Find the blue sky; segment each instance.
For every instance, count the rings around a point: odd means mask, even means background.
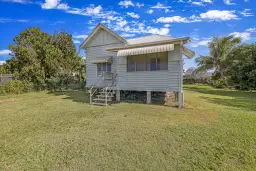
[[[223,36],[231,34],[242,37],[244,43],[251,43],[256,42],[256,0],[176,0],[168,1],[150,0],[146,1],[138,0],[111,1],[101,0],[93,1],[89,0],[85,1],[71,0],[41,0],[36,1],[28,0],[0,0],[0,64],[9,58],[8,44],[12,43],[13,37],[18,35],[20,31],[33,26],[40,27],[42,31],[52,33],[56,30],[63,29],[72,34],[75,45],[78,47],[97,24],[101,22],[114,31],[126,38],[130,38],[153,34],[168,35],[174,37],[190,36],[191,42],[186,46],[195,51],[197,56],[208,54],[207,44],[210,40],[212,36]],[[191,60],[185,59],[185,69],[196,66],[194,59]]]

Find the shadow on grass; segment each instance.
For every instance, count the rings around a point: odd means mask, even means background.
[[[73,102],[84,103],[89,103],[89,96],[86,92],[82,91],[78,91],[72,90],[74,91],[70,90],[72,91],[52,91],[47,93],[49,94],[59,96],[64,96],[62,95],[68,96],[63,98],[63,99],[70,100],[75,101]]]
[[[217,89],[209,87],[205,88],[199,87],[201,86],[197,87],[193,86],[194,87],[190,86],[192,87],[184,87],[183,89],[185,90],[197,92],[205,94],[217,95],[221,96],[238,97],[249,98],[251,97],[255,99],[256,101],[255,97],[256,99],[256,92],[240,91],[231,90],[227,89]]]
[[[239,98],[227,99],[217,98],[201,96],[200,98],[204,99],[211,103],[217,104],[229,107],[233,108],[231,107],[234,107],[239,108],[244,110],[255,111],[256,111],[256,103],[255,101],[251,101],[247,99],[243,98]]]
[[[185,87],[184,90],[196,92],[204,94],[220,96],[221,97],[212,97],[200,96],[200,98],[204,99],[211,103],[212,103],[229,107],[235,107],[243,109],[252,111],[256,111],[256,92],[237,91],[225,89],[216,89],[209,87],[203,87],[197,86],[199,87],[192,86],[190,87]]]

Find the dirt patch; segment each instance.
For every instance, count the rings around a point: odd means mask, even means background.
[[[11,103],[23,100],[21,99],[9,99],[5,100],[0,100],[0,105],[3,104]]]

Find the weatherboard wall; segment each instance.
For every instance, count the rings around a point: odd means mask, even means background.
[[[127,58],[125,57],[118,57],[117,60],[117,75],[118,79],[117,85],[117,89],[122,90],[146,91],[180,91],[180,85],[181,87],[180,80],[180,75],[182,74],[180,70],[182,64],[180,47],[179,45],[175,45],[175,47],[174,51],[172,51],[168,52],[168,71],[147,71],[131,72],[127,72]]]
[[[106,51],[107,48],[120,47],[124,46],[124,44],[118,39],[111,34],[106,31],[102,29],[100,31],[96,33],[92,39],[88,43],[85,49],[86,53],[86,86],[89,87],[94,86],[101,87],[108,86],[112,84],[112,81],[104,81],[102,78],[100,81],[100,76],[97,75],[97,64],[94,64],[90,61],[95,60],[97,60],[97,58],[102,59],[102,57],[108,57],[112,56],[112,64],[111,69],[113,73],[116,73],[117,69],[116,62],[117,57],[116,56],[116,52],[112,52]]]
[[[179,45],[175,45],[174,51],[168,52],[168,71],[153,71],[131,72],[127,72],[127,57],[117,57],[117,53],[115,52],[106,51],[107,48],[122,47],[124,46],[124,43],[114,36],[106,31],[102,29],[96,33],[93,37],[87,44],[85,49],[86,51],[86,75],[87,87],[95,86],[98,87],[110,86],[112,83],[112,81],[105,82],[102,78],[99,82],[100,76],[97,76],[97,64],[90,63],[90,61],[100,59],[103,57],[107,57],[112,56],[113,59],[112,64],[112,73],[117,74],[116,81],[116,88],[120,90],[147,91],[180,91],[180,85],[181,87],[180,79],[180,75],[182,74],[180,69],[182,64],[181,59],[181,53]]]

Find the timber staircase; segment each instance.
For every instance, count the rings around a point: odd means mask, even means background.
[[[109,73],[110,72],[105,72],[94,85],[90,88],[89,92],[90,96],[90,104],[93,105],[106,106],[111,104],[112,103],[115,96],[115,92],[116,80],[115,81],[117,74]],[[106,85],[104,86],[106,87],[100,88],[98,85],[101,81],[110,82],[110,84]]]
[[[111,89],[108,88],[110,87],[104,87],[106,88],[101,88],[98,93],[95,93],[95,95],[91,97],[90,104],[93,105],[106,106],[110,105],[113,101],[113,99],[115,95],[115,91]]]

